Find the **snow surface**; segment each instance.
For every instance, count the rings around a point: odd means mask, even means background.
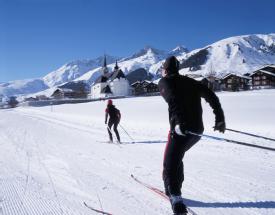
[[[169,203],[132,180],[130,176],[132,174],[145,182],[162,189],[162,161],[165,144],[160,142],[166,139],[169,127],[168,120],[167,105],[160,96],[120,99],[114,100],[114,104],[122,111],[122,125],[135,140],[140,143],[119,145],[104,143],[108,139],[104,119],[105,102],[101,101],[82,104],[69,104],[50,107],[23,107],[0,111],[0,173],[0,214],[6,215],[37,214],[96,214],[83,205],[83,201],[94,207],[104,210],[116,215],[163,215],[172,214]],[[184,160],[185,166],[185,179],[182,190],[184,198],[189,206],[200,215],[245,215],[270,215],[275,214],[275,152],[206,139],[202,139],[199,143],[186,153]],[[275,90],[256,91],[233,93],[218,93],[224,110],[228,127],[274,138],[275,106],[274,100]],[[275,148],[274,142],[246,136],[229,132],[222,134],[212,131],[214,117],[209,106],[203,100],[205,127],[205,133]],[[119,126],[122,141],[127,142],[131,140]]]

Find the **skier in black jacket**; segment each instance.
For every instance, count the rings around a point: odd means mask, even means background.
[[[113,125],[114,127],[114,131],[116,135],[117,139],[117,140],[120,144],[120,137],[118,132],[117,127],[120,121],[121,117],[120,111],[114,106],[112,100],[108,100],[107,104],[107,108],[105,110],[105,123],[106,125],[108,120],[107,130],[109,135],[110,141],[111,142],[113,142],[112,132],[111,131]],[[108,115],[109,117],[109,122],[108,119]]]
[[[199,136],[189,134],[188,131],[199,133],[202,133],[204,129],[202,118],[202,113],[201,98],[204,98],[211,106],[215,115],[215,123],[214,130],[217,130],[223,133],[225,130],[225,118],[218,98],[215,93],[199,82],[195,80],[179,74],[179,61],[173,56],[168,58],[167,58],[163,66],[162,77],[158,84],[160,92],[163,97],[168,104],[170,130],[164,155],[163,168],[163,176],[165,191],[169,197],[174,213],[187,213],[186,207],[182,200],[181,193],[181,189],[184,178],[183,167],[183,159],[185,152],[200,140]]]

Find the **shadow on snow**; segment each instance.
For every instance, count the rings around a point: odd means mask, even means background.
[[[186,199],[184,199],[187,205],[191,207],[205,207],[224,208],[267,208],[275,208],[275,202],[273,201],[268,201],[250,202],[213,202],[211,203],[188,199],[184,198]]]

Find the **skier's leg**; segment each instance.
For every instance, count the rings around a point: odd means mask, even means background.
[[[185,147],[185,152],[187,151],[197,143],[201,138],[202,137],[198,136],[189,134],[188,135],[187,134],[188,138],[184,143]]]
[[[186,151],[190,149],[193,145],[199,141],[200,137],[199,137],[192,135],[181,136],[174,133],[169,133],[168,140],[166,147],[164,156],[163,171],[163,177],[166,195],[181,195],[181,190],[182,184],[184,180],[184,171],[183,158]]]
[[[187,151],[199,141],[201,137],[200,137],[193,135],[187,135],[186,137],[178,136],[177,137],[177,138],[180,143],[180,144],[184,145],[184,150],[183,155],[184,155],[186,151]],[[176,173],[177,185],[178,189],[180,189],[181,191],[183,180],[184,182],[184,164],[182,159],[177,169]]]
[[[114,123],[110,120],[109,119],[107,131],[108,131],[110,141],[113,142],[112,131],[111,133],[111,128],[113,124]]]
[[[115,122],[114,125],[114,131],[116,135],[118,142],[120,142],[120,136],[117,129],[118,125],[118,122]]]
[[[181,141],[182,141],[182,136],[176,135],[175,133],[171,133],[168,138],[168,143],[167,143],[164,157],[163,172],[163,176],[166,194],[168,195],[170,200],[172,209],[175,214],[186,214],[187,212],[186,205],[185,205],[181,196],[181,188],[184,177],[183,172],[183,164],[182,160],[185,152],[184,150],[184,146]]]
[[[168,137],[168,141],[166,147],[164,155],[163,170],[163,177],[165,189],[165,191],[168,196],[173,195],[181,195],[181,186],[183,179],[183,165],[182,161],[184,154],[184,148],[182,143],[181,142],[181,138],[177,135],[173,133],[170,132]]]

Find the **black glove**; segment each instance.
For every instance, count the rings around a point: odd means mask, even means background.
[[[226,125],[224,121],[219,121],[221,122],[216,122],[214,127],[214,131],[218,130],[219,132],[224,133],[226,128]]]
[[[107,124],[107,121],[105,121],[105,124]]]
[[[181,124],[177,124],[175,127],[175,132],[177,135],[186,136],[187,132],[187,130],[184,123],[179,123]]]

